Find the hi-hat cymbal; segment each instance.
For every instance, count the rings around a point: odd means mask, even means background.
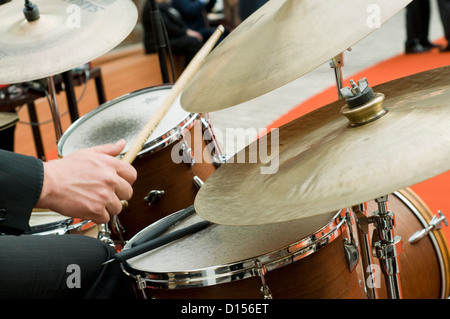
[[[0,131],[8,128],[12,126],[19,121],[19,117],[17,113],[13,112],[0,112]]]
[[[59,0],[35,0],[31,2],[38,7],[40,15],[39,19],[29,22],[23,14],[24,0],[16,0],[0,5],[0,83],[9,84],[34,80],[61,73],[84,64],[106,53],[120,43],[133,29],[137,20],[137,9],[131,0],[100,0],[75,2]]]
[[[327,0],[271,0],[244,21],[219,44],[205,60],[204,65],[184,91],[181,98],[181,105],[186,111],[196,113],[216,111],[239,104],[260,96],[282,86],[311,71],[343,52],[372,32],[407,5],[412,0],[361,0],[357,1]]]
[[[347,101],[342,99],[318,109],[283,126],[277,131],[272,131],[267,137],[267,149],[262,150],[255,141],[226,162],[204,183],[195,199],[195,207],[198,214],[211,222],[228,225],[251,225],[268,224],[289,221],[336,211],[380,197],[423,181],[447,171],[450,167],[450,66],[395,80],[375,87],[373,91],[385,94],[384,107],[389,111],[383,116],[362,126],[350,126],[348,118],[339,113]],[[261,157],[254,163],[249,162],[258,155],[271,154],[268,158]],[[274,147],[278,141],[272,137],[279,132],[279,152]],[[241,159],[245,154],[245,161]]]

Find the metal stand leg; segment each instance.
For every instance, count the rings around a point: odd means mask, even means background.
[[[403,250],[402,240],[400,236],[394,236],[395,221],[394,214],[387,209],[388,195],[375,199],[378,205],[378,212],[374,213],[373,219],[376,229],[374,233],[374,240],[373,248],[376,253],[376,256],[379,258],[382,270],[385,277],[388,295],[390,299],[402,299],[402,294],[399,275],[400,270],[399,255]]]
[[[352,207],[353,212],[355,213],[358,225],[358,234],[361,247],[362,262],[365,269],[366,291],[370,299],[378,299],[378,294],[376,289],[379,288],[379,284],[374,281],[378,277],[373,275],[374,265],[372,257],[377,257],[380,263],[381,269],[385,279],[388,297],[391,299],[402,299],[401,285],[399,275],[400,269],[399,256],[403,249],[402,240],[400,236],[394,236],[395,221],[394,214],[387,207],[388,195],[375,199],[378,206],[378,211],[373,213],[373,216],[367,218],[366,213],[367,208],[366,204],[362,204]],[[371,239],[369,233],[369,224],[373,223],[375,228]]]
[[[341,90],[343,87],[343,81],[342,68],[344,65],[344,60],[343,53],[341,53],[335,57],[331,59],[330,63],[330,67],[334,69],[335,73],[336,82],[338,94],[338,98],[341,99],[343,96],[341,92]]]
[[[374,264],[372,256],[371,241],[369,231],[369,227],[370,221],[367,217],[367,205],[368,204],[364,203],[357,206],[353,206],[352,209],[356,217],[358,237],[361,249],[360,248],[365,281],[366,292],[369,299],[379,299],[377,290],[378,284],[375,280],[377,278],[374,273]]]
[[[56,139],[57,143],[58,143],[62,135],[62,128],[60,120],[56,96],[54,81],[52,76],[48,77],[47,78],[47,82],[49,93],[49,99],[50,107],[53,119],[55,130]]]

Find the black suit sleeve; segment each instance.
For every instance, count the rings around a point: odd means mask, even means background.
[[[37,202],[41,193],[43,182],[43,165],[42,161],[33,157],[19,154],[3,150],[0,150],[0,232],[17,235],[25,231],[29,230],[29,219],[33,208]]]

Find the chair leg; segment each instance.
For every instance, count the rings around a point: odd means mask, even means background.
[[[70,70],[63,73],[62,72],[63,79],[65,86],[65,91],[71,120],[72,124],[74,122],[79,118],[79,114],[74,87],[73,75],[71,70]]]
[[[106,102],[106,97],[102,78],[101,71],[102,70],[98,69],[98,76],[95,77],[95,82],[99,104],[100,105]]]
[[[32,102],[27,104],[31,125],[33,135],[38,158],[42,159],[44,161],[46,160],[45,155],[44,149],[41,137],[40,129],[38,124],[38,120],[34,102]]]

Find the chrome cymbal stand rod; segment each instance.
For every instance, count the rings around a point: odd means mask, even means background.
[[[367,203],[363,203],[352,207],[352,210],[355,215],[355,219],[357,224],[357,232],[360,245],[361,255],[361,260],[362,262],[364,275],[366,292],[368,299],[379,299],[377,289],[380,285],[377,281],[378,277],[375,268],[372,256],[371,241],[369,230],[369,224],[371,223],[371,219],[367,217]]]
[[[62,128],[60,120],[60,114],[59,116],[58,106],[56,98],[56,92],[54,83],[53,76],[48,76],[47,79],[48,90],[49,94],[48,101],[50,105],[50,109],[52,114],[53,122],[54,124],[57,144],[60,139],[62,135]]]
[[[382,271],[384,275],[387,289],[388,297],[391,299],[402,299],[402,294],[399,275],[400,269],[399,256],[403,249],[403,244],[400,236],[394,236],[395,221],[394,214],[390,211],[387,208],[388,195],[375,199],[378,206],[378,211],[373,214],[373,218],[375,229],[374,234],[373,251],[379,259]]]
[[[331,59],[330,63],[330,67],[334,69],[336,82],[337,89],[338,93],[338,97],[339,99],[343,98],[343,96],[341,92],[341,90],[343,87],[343,79],[342,68],[344,65],[344,55],[345,54],[341,53]]]

